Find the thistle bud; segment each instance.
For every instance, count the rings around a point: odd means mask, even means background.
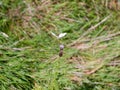
[[[62,44],[59,46],[60,48],[59,56],[62,57],[63,55],[64,44],[63,46]]]
[[[61,44],[60,46],[60,50],[63,50],[64,49],[64,45]]]

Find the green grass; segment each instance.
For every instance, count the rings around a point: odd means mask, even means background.
[[[94,2],[94,0],[90,2],[89,0],[79,0],[81,1],[73,0],[64,0],[58,1],[43,0],[43,2],[36,0],[35,2],[29,1],[24,2],[20,0],[13,1],[11,4],[9,0],[1,0],[2,4],[0,6],[0,11],[1,9],[0,16],[0,90],[119,90],[120,86],[119,79],[120,74],[119,72],[120,64],[119,66],[120,44],[120,37],[118,33],[120,33],[119,19],[119,11],[110,10],[101,5],[99,0]],[[63,57],[58,57],[59,51],[59,47],[60,43],[65,45]],[[112,15],[106,21],[99,25],[93,30],[89,31],[90,27],[94,26],[100,22],[109,15]],[[53,32],[57,35],[61,33],[67,33],[67,35],[61,39],[57,39],[50,33]],[[110,65],[115,63],[113,62],[117,62],[117,65]],[[87,74],[94,70],[95,70],[92,74]],[[74,46],[69,46],[75,42]],[[6,37],[5,33],[10,37]],[[83,43],[83,47],[81,46]],[[109,39],[111,40],[104,40]]]

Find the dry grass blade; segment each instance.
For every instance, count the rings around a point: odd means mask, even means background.
[[[98,70],[104,66],[104,64],[101,64],[99,65],[95,68],[92,70],[85,72],[85,74],[89,75],[94,73]]]
[[[90,45],[87,43],[79,43],[81,44],[77,44],[74,46],[72,47],[75,48],[79,50],[84,50],[88,49],[92,47],[92,45]]]
[[[30,47],[23,47],[21,48],[11,48],[15,51],[21,51],[32,48]]]
[[[85,36],[91,32],[100,25],[110,18],[111,15],[110,15],[106,17],[102,20],[102,21],[91,27],[79,38],[69,45],[70,46],[71,46],[78,42]]]
[[[103,23],[108,19],[109,19],[111,15],[110,15],[106,17],[102,20],[102,21],[93,26],[92,26],[79,38],[82,38],[86,35],[92,31],[96,28]]]
[[[114,37],[120,35],[120,32],[116,32],[118,33],[110,34],[107,36],[103,36],[97,37],[93,39],[88,39],[82,40],[78,43],[82,43],[92,41],[98,41],[96,40],[104,41],[112,39],[112,37]]]
[[[97,45],[102,42],[108,41],[112,39],[113,39],[113,37],[120,35],[120,32],[116,32],[118,33],[111,34],[107,36],[101,36],[93,39],[89,39],[83,40],[79,42],[77,43],[79,44],[75,44],[73,47],[79,50],[85,50],[90,48],[96,45]],[[90,45],[87,43],[84,42],[89,42],[92,41]]]
[[[15,46],[20,42],[24,40],[26,38],[23,38],[13,43],[10,47]]]

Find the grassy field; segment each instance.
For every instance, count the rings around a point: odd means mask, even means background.
[[[111,10],[108,6],[104,6],[100,0],[65,0],[33,0],[1,0],[0,3],[0,90],[120,90],[120,28],[120,14],[119,10],[113,8]],[[59,47],[62,43],[64,45],[63,56],[59,58]],[[67,33],[65,36],[59,39],[52,34],[58,35],[63,33]]]

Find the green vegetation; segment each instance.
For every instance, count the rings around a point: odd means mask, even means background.
[[[110,9],[106,7],[102,4],[100,0],[54,0],[1,0],[0,3],[0,90],[120,90],[120,44],[120,15],[119,11]],[[59,57],[59,45],[64,43],[65,48],[63,49],[64,53],[62,57]],[[50,33],[52,32],[58,35],[61,33],[67,33],[67,35],[60,39],[57,38]]]

